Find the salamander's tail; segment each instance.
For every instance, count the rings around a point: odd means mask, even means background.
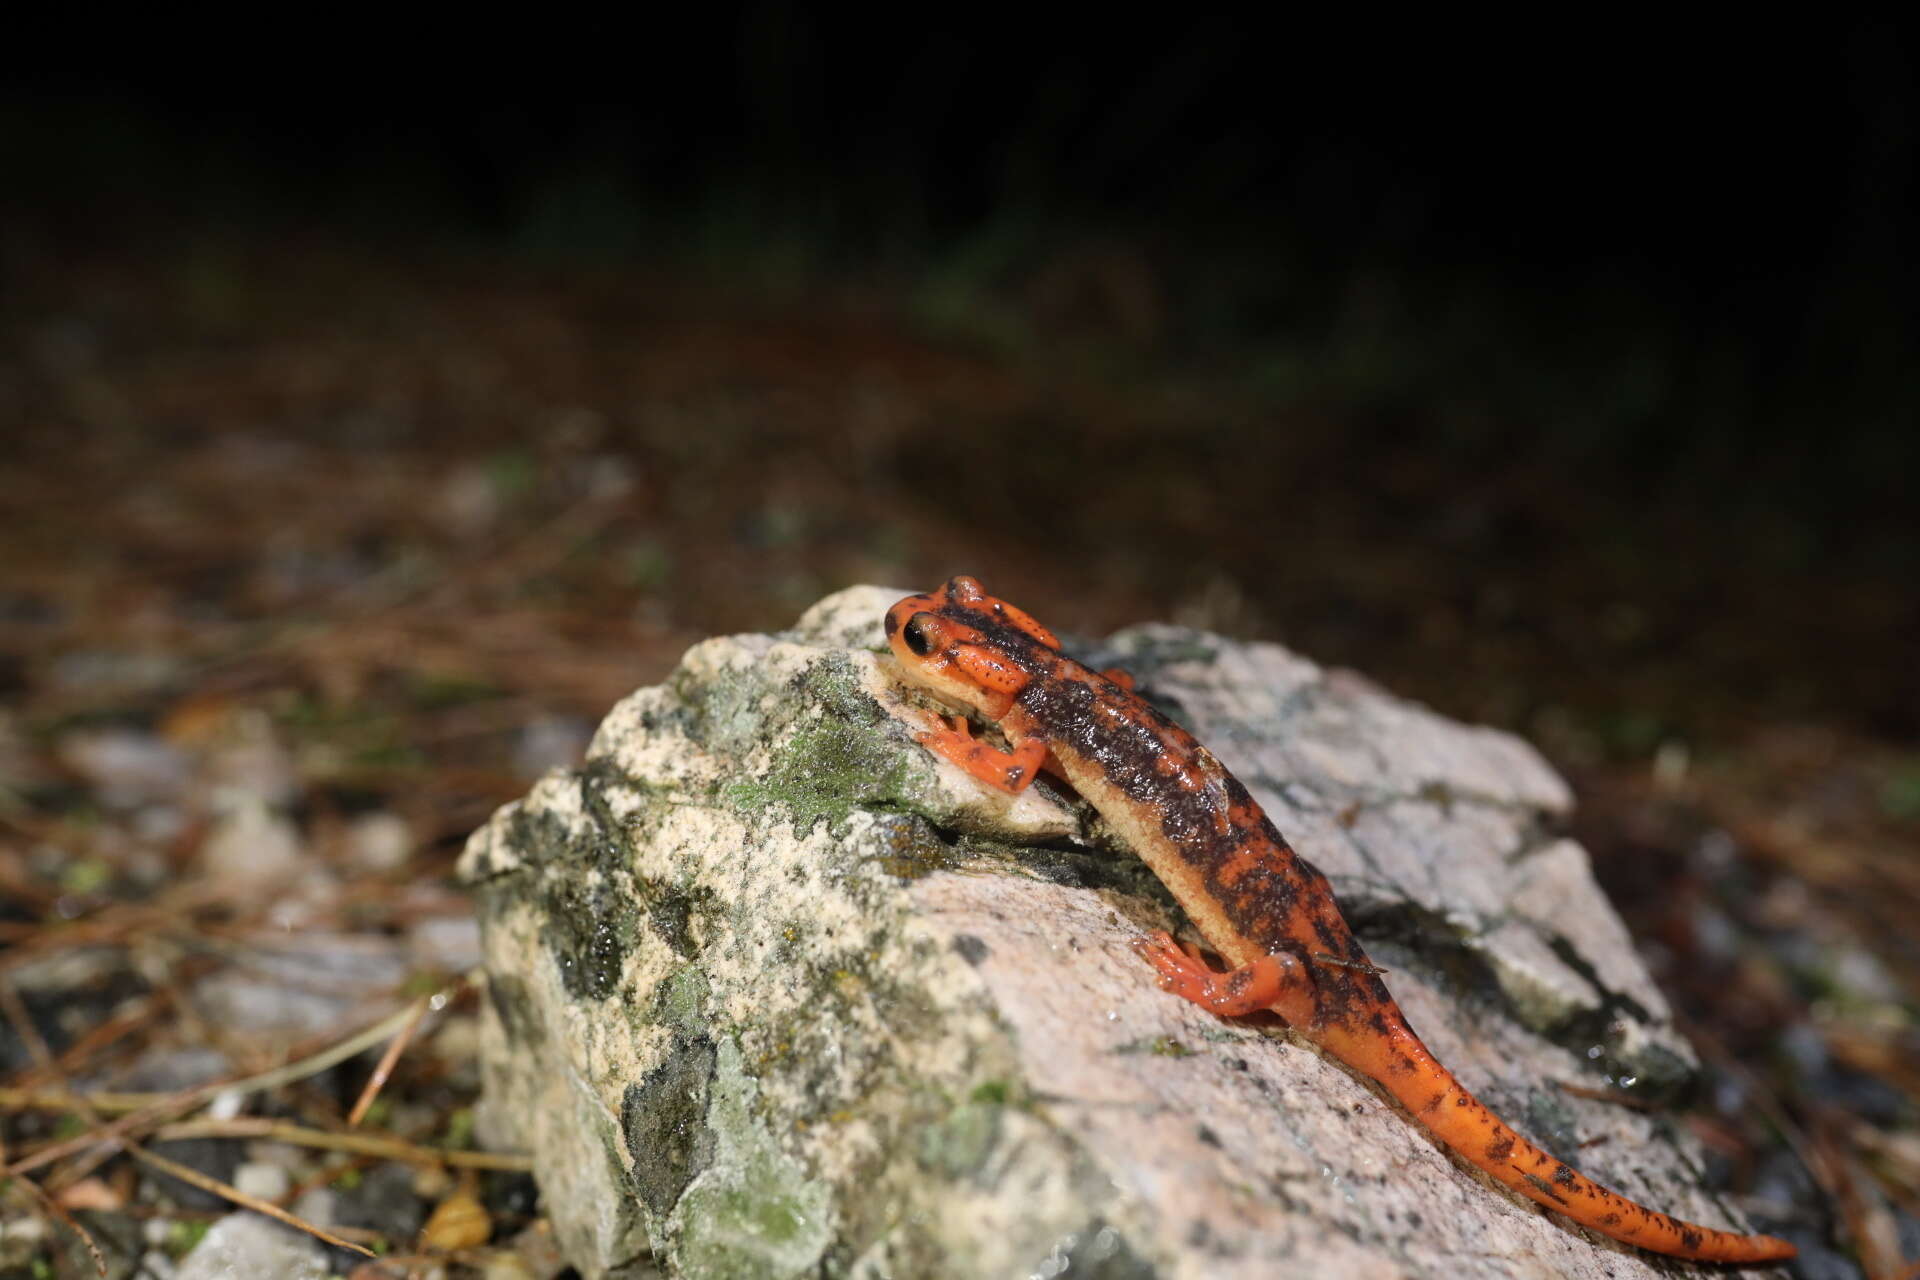
[[[1584,1226],[1621,1241],[1659,1253],[1711,1262],[1750,1263],[1789,1259],[1797,1254],[1794,1245],[1773,1236],[1731,1233],[1688,1222],[1652,1210],[1594,1182],[1524,1138],[1469,1093],[1427,1050],[1395,1009],[1385,1013],[1386,1035],[1379,1034],[1379,1022],[1356,1033],[1332,1028],[1314,1037],[1336,1056],[1383,1084],[1416,1118],[1459,1155],[1514,1190]]]

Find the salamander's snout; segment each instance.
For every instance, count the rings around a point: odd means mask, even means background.
[[[941,660],[947,647],[946,626],[934,611],[940,603],[936,595],[921,594],[904,598],[889,609],[884,619],[884,630],[888,643],[904,666],[916,670]]]
[[[978,629],[952,616],[953,603],[949,589],[908,596],[888,609],[883,624],[887,640],[905,678],[949,706],[990,715],[991,719],[1004,712],[1004,695],[984,686],[974,668],[984,671],[993,665],[980,652]]]

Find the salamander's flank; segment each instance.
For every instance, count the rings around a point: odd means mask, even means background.
[[[1470,1094],[1419,1040],[1344,920],[1326,877],[1290,848],[1248,792],[1204,747],[1138,697],[1123,672],[1096,673],[1062,655],[1050,630],[963,575],[933,593],[910,596],[891,607],[884,619],[885,635],[907,678],[952,707],[998,724],[1011,746],[1005,751],[972,737],[966,716],[955,716],[920,740],[988,786],[1017,793],[1045,766],[1065,777],[1165,882],[1210,945],[1235,967],[1215,973],[1161,934],[1143,940],[1141,951],[1169,990],[1227,1017],[1268,1008],[1341,1061],[1377,1081],[1453,1151],[1515,1191],[1605,1235],[1660,1253],[1706,1261],[1745,1263],[1790,1259],[1795,1247],[1776,1237],[1725,1232],[1662,1215],[1588,1179],[1520,1135]]]

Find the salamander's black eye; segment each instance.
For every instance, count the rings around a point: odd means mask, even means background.
[[[931,628],[935,621],[930,614],[923,612],[912,616],[903,629],[903,638],[908,648],[914,655],[923,657],[930,653],[934,644]]]

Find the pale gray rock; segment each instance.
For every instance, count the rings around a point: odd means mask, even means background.
[[[258,1161],[243,1162],[235,1171],[233,1185],[239,1191],[254,1198],[278,1202],[288,1192],[292,1184],[288,1169],[277,1163]]]
[[[272,810],[262,798],[240,791],[231,797],[235,804],[215,821],[199,853],[200,870],[213,881],[241,886],[249,890],[265,888],[296,875],[305,864],[300,832],[288,818]]]
[[[175,1280],[323,1280],[328,1274],[324,1248],[316,1239],[251,1212],[234,1212],[218,1220],[175,1270]]]
[[[482,1019],[484,1139],[531,1152],[562,1251],[590,1276],[659,1271],[693,1277],[882,1277],[1657,1276],[1689,1271],[1574,1229],[1450,1160],[1404,1113],[1282,1029],[1224,1022],[1160,990],[1131,947],[1144,929],[1181,921],[1164,890],[1073,797],[1044,778],[1018,798],[991,793],[911,740],[931,712],[893,680],[877,622],[899,591],[862,586],[820,601],[788,633],[717,638],[694,646],[663,685],[637,691],[607,715],[581,767],[550,773],[471,838],[461,868],[479,898],[489,989]],[[1278,648],[1149,625],[1100,646],[1245,781],[1302,853],[1325,870],[1411,1021],[1471,1090],[1565,1159],[1656,1208],[1735,1228],[1738,1214],[1699,1189],[1698,1155],[1670,1119],[1562,1092],[1559,1082],[1657,1093],[1687,1077],[1693,1061],[1577,846],[1554,832],[1571,801],[1566,786],[1526,744],[1498,732],[1462,726]]]
[[[128,809],[147,803],[179,801],[185,795],[192,775],[188,756],[163,739],[147,733],[117,728],[73,731],[63,735],[56,744],[56,753],[61,763],[85,780],[98,800],[109,809]]]
[[[415,844],[410,826],[404,818],[390,811],[381,810],[359,815],[348,824],[346,835],[346,857],[355,869],[371,875],[386,875],[400,870],[412,854]]]
[[[197,981],[192,989],[199,1014],[233,1031],[294,1033],[303,1036],[325,1036],[384,1015],[400,1002],[395,992],[408,975],[408,941],[367,934],[333,934],[315,930],[278,939],[235,946],[232,956],[236,963]]]

